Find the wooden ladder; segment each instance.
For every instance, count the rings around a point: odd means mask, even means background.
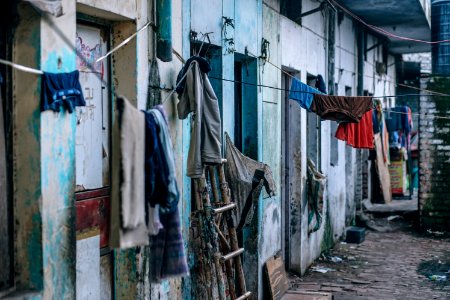
[[[197,249],[196,254],[198,262],[202,264],[200,269],[203,270],[202,283],[199,285],[203,285],[202,291],[208,299],[218,300],[227,300],[227,293],[232,300],[241,300],[249,298],[252,294],[246,290],[246,286],[243,268],[241,258],[244,248],[239,248],[235,226],[232,215],[232,211],[236,208],[236,204],[231,201],[229,188],[225,178],[224,167],[226,160],[224,159],[221,164],[212,166],[205,166],[202,177],[194,180],[195,208],[193,211],[193,216],[196,220],[200,239],[197,243]]]

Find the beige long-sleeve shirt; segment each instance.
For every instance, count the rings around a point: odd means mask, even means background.
[[[197,61],[193,61],[187,72],[185,88],[177,106],[179,119],[185,119],[192,112],[191,133],[191,137],[188,155],[187,170],[187,176],[194,178],[202,177],[202,172],[203,164],[207,163],[212,164],[220,163],[222,159],[221,152],[221,123],[219,107],[217,98],[206,74],[201,71]]]

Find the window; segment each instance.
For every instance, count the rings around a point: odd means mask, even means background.
[[[313,161],[318,169],[321,170],[321,122],[320,117],[316,114],[312,112],[307,112],[307,157]],[[316,76],[308,74],[307,79],[307,84],[314,87],[315,85]]]
[[[302,1],[300,0],[281,0],[280,5],[280,10],[281,14],[294,21],[300,24],[301,22],[300,16],[302,11]]]

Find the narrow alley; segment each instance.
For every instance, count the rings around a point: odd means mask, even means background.
[[[393,223],[394,231],[386,232],[377,232],[371,231],[366,235],[366,239],[363,243],[358,245],[341,242],[315,262],[303,277],[292,279],[290,290],[331,293],[335,300],[365,299],[415,299],[419,300],[428,299],[450,299],[450,281],[433,281],[429,279],[431,275],[449,276],[450,266],[450,238],[419,234],[411,226],[410,222],[402,220],[387,221],[384,217],[384,224]]]

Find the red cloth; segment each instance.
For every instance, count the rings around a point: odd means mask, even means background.
[[[373,149],[374,147],[373,121],[372,116],[372,110],[368,110],[362,117],[359,123],[340,123],[336,132],[335,137],[340,140],[346,141],[348,146],[349,145],[354,148],[369,149]]]

